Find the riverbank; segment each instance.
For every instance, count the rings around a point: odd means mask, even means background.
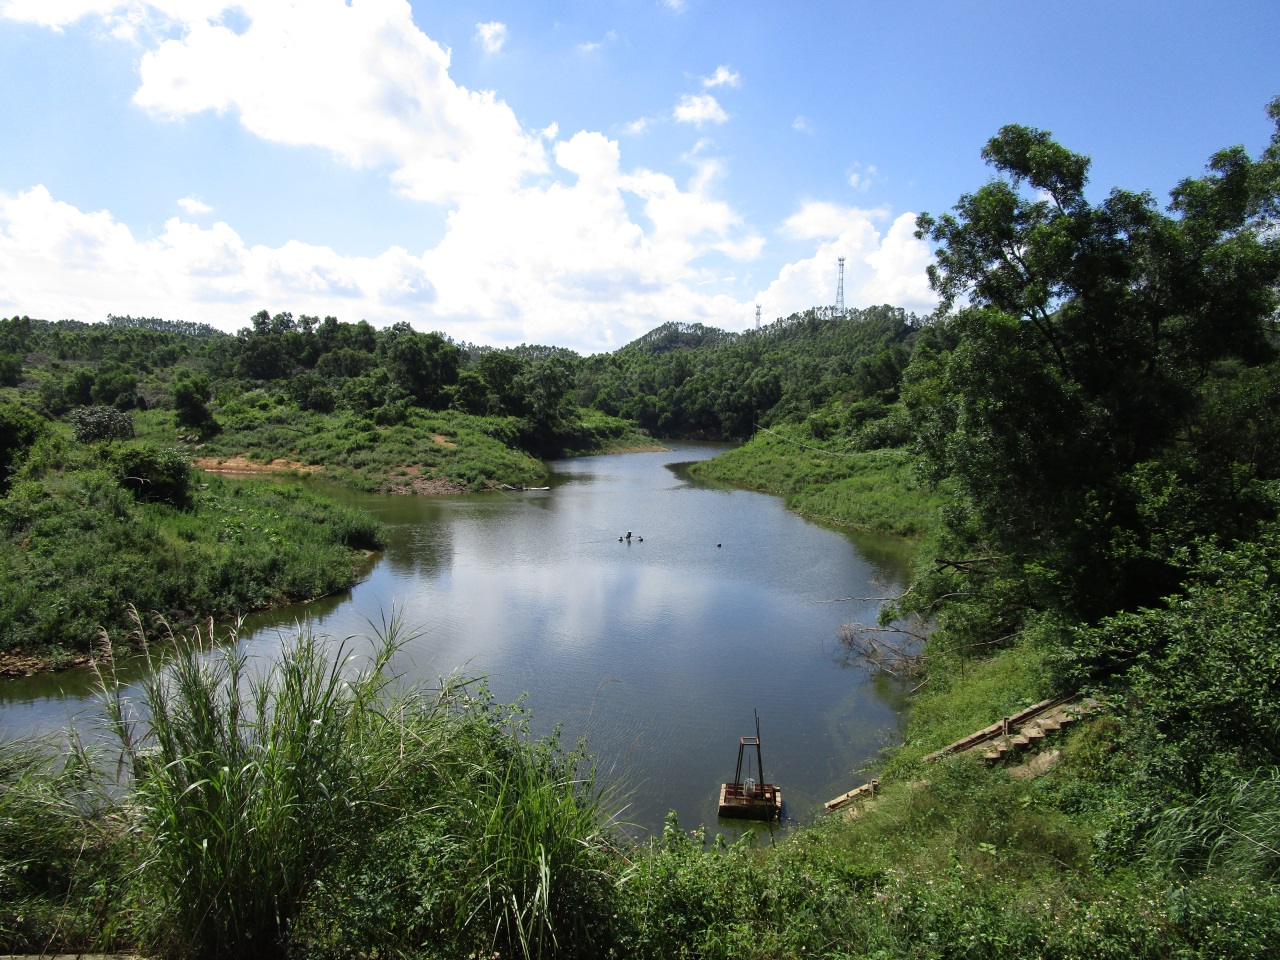
[[[961,623],[921,643],[883,634],[891,653],[913,657],[915,693],[900,743],[888,747],[874,770],[878,789],[849,815],[834,815],[794,833],[776,849],[707,855],[700,833],[673,841],[688,872],[671,909],[706,918],[689,936],[713,947],[708,955],[763,957],[822,955],[908,957],[1204,958],[1266,956],[1280,937],[1280,895],[1275,884],[1277,857],[1257,845],[1273,837],[1274,798],[1280,782],[1275,771],[1226,775],[1207,794],[1179,791],[1161,771],[1200,752],[1212,764],[1212,747],[1176,725],[1211,707],[1162,701],[1153,666],[1089,689],[1099,700],[1086,718],[1044,740],[1036,740],[1014,760],[986,760],[983,752],[937,757],[943,747],[1051,697],[1078,691],[1080,671],[1070,660],[1090,633],[1081,625],[1073,648],[1069,625],[1041,625],[979,651],[964,645]],[[921,496],[902,472],[911,462],[903,451],[834,456],[794,429],[782,429],[700,467],[697,474],[785,494],[790,505],[812,517],[882,532],[910,530],[923,562],[938,530],[939,494]],[[1239,630],[1252,626],[1235,620],[1234,602],[1201,614],[1196,594],[1231,595],[1242,588],[1212,565],[1204,588],[1192,582],[1186,611],[1202,647],[1238,647]],[[1244,688],[1251,667],[1196,681],[1196,690]],[[741,937],[723,935],[707,907],[725,902]],[[757,889],[784,891],[759,901],[738,893]],[[1174,732],[1152,725],[1165,709]],[[1251,591],[1267,590],[1239,568]],[[1146,685],[1145,698],[1134,699],[1130,684]],[[870,492],[869,503],[856,502],[860,483]],[[1245,830],[1231,833],[1222,823],[1238,822]]]
[[[1123,710],[1101,709],[1057,736],[1058,761],[1035,778],[971,754],[930,761],[927,754],[1048,697],[1063,674],[1062,637],[1030,630],[999,649],[957,650],[939,642],[924,650],[924,678],[901,736],[875,765],[881,791],[855,818],[825,818],[792,829],[775,843],[753,834],[732,845],[673,819],[652,843],[629,843],[615,830],[613,814],[624,801],[610,799],[582,820],[586,769],[531,758],[564,756],[549,744],[508,739],[517,713],[498,708],[496,727],[452,725],[445,741],[415,723],[417,714],[379,706],[357,724],[338,711],[334,729],[365,731],[392,746],[424,742],[480,752],[449,755],[455,771],[504,770],[498,779],[433,781],[444,765],[434,753],[397,780],[378,764],[400,761],[363,739],[336,763],[348,776],[291,785],[322,797],[236,787],[214,818],[200,804],[225,801],[205,790],[173,790],[173,803],[97,807],[86,824],[83,783],[11,776],[0,762],[0,878],[0,946],[143,947],[151,953],[206,954],[249,921],[221,874],[209,876],[209,894],[187,904],[151,871],[158,827],[125,819],[148,810],[172,811],[186,841],[164,855],[195,855],[214,822],[247,826],[217,847],[219,869],[242,868],[256,886],[248,900],[270,902],[277,927],[255,928],[250,942],[272,941],[285,956],[341,957],[374,952],[390,957],[463,955],[801,958],[810,956],[1004,960],[1008,958],[1251,958],[1264,956],[1280,935],[1280,897],[1265,873],[1247,864],[1203,863],[1198,830],[1252,790],[1275,789],[1276,777],[1260,770],[1251,788],[1225,776],[1213,805],[1147,806],[1132,786],[1162,760],[1146,739],[1141,700],[1122,698]],[[377,817],[309,849],[316,870],[299,893],[274,872],[252,826],[272,818],[258,803],[284,796],[299,809],[362,808],[367,784],[392,784],[402,795],[376,797]],[[1208,620],[1200,619],[1193,639],[1220,677],[1226,672]],[[1214,587],[1214,610],[1257,611],[1267,584],[1233,605]],[[1137,822],[1165,826],[1163,847],[1134,835]],[[465,716],[484,699],[441,700],[432,692],[416,703],[449,703]],[[556,839],[540,848],[516,828],[526,822]],[[140,756],[146,776],[185,768]],[[183,908],[214,929],[181,927]],[[109,914],[101,908],[103,889],[114,892]],[[1214,683],[1197,683],[1201,696],[1214,695]],[[317,814],[317,830],[333,825]]]
[[[784,497],[789,508],[807,518],[872,533],[893,536],[921,544],[936,536],[945,495],[915,482],[913,456],[906,450],[851,451],[840,445],[823,446],[801,427],[792,425],[757,433],[749,442],[711,460],[692,465],[690,473],[697,478],[728,483]]]
[[[0,506],[0,668],[9,676],[81,665],[109,644],[136,646],[152,636],[183,629],[208,617],[222,619],[291,602],[310,600],[349,588],[366,573],[370,552],[382,548],[385,533],[373,517],[290,484],[191,472],[184,457],[141,440],[106,446],[76,445],[53,434],[36,443]]]
[[[1086,719],[1056,743],[1062,759],[1042,777],[1027,779],[969,756],[889,763],[876,798],[854,817],[826,817],[767,844],[750,834],[730,846],[670,819],[660,838],[640,845],[620,840],[611,823],[617,805],[580,755],[528,737],[522,710],[492,704],[475,685],[457,681],[437,689],[389,689],[380,652],[349,685],[326,683],[336,663],[313,640],[301,635],[263,686],[278,724],[255,725],[236,660],[179,660],[176,680],[150,685],[150,714],[161,718],[160,764],[144,743],[122,744],[131,775],[123,793],[82,777],[83,767],[57,765],[6,745],[0,757],[0,951],[127,950],[149,956],[241,955],[248,948],[307,958],[451,956],[705,958],[882,957],[891,960],[1054,958],[1254,958],[1266,956],[1280,929],[1280,900],[1272,886],[1245,878],[1183,877],[1175,888],[1142,854],[1099,847],[1107,778],[1096,775],[1118,743],[1116,717]],[[924,709],[958,716],[1012,679],[1007,656],[983,664]],[[183,743],[219,745],[208,755],[184,752]],[[208,714],[189,708],[198,703],[226,705]],[[266,762],[277,753],[294,758],[288,766]]]

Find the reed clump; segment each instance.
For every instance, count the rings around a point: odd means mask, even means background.
[[[131,864],[125,901],[137,942],[146,951],[174,957],[348,956],[375,949],[384,955],[496,953],[535,958],[590,948],[593,914],[603,914],[616,886],[605,864],[608,817],[604,797],[578,754],[530,737],[520,708],[496,705],[478,681],[446,680],[431,688],[403,682],[391,667],[408,634],[395,618],[381,627],[367,656],[354,654],[358,641],[333,642],[302,626],[272,665],[253,664],[233,633],[214,644],[212,629],[151,673],[133,700],[109,672],[103,674],[108,720],[126,776],[120,806],[129,821],[120,838]]]
[[[61,953],[86,943],[111,944],[118,930],[113,908],[123,870],[119,855],[120,821],[113,816],[115,804],[96,789],[79,754],[61,749],[65,745],[43,740],[0,742],[0,953]]]

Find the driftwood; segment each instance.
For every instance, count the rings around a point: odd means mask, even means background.
[[[934,563],[939,572],[951,567],[959,573],[968,574],[975,572],[974,568],[983,565],[988,565],[996,563],[1004,559],[1000,556],[988,556],[971,558],[951,560],[944,558],[935,558]]]
[[[854,623],[842,625],[837,638],[846,650],[846,662],[855,662],[870,673],[888,675],[900,679],[918,680],[923,674],[927,657],[922,653],[925,637],[922,631],[893,626],[885,627]]]

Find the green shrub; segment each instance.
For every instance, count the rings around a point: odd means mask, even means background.
[[[179,425],[199,429],[208,429],[212,424],[212,418],[207,406],[212,394],[211,388],[207,378],[201,374],[195,373],[188,368],[182,368],[176,375],[170,386],[170,392],[174,407],[176,420]]]
[[[92,443],[104,441],[131,439],[134,435],[134,420],[132,415],[115,407],[98,405],[84,407],[73,412],[70,418],[74,438],[81,443]]]
[[[138,442],[119,447],[111,455],[122,486],[131,491],[137,500],[144,502],[164,503],[181,508],[188,505],[191,491],[191,475],[187,457],[178,449],[161,447],[149,442]]]
[[[19,404],[0,402],[0,496],[8,488],[11,475],[19,462],[47,429],[46,421]]]
[[[17,386],[21,377],[23,365],[22,358],[6,351],[0,350],[0,386]]]

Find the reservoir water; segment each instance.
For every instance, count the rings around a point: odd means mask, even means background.
[[[629,797],[623,820],[654,831],[672,809],[686,828],[705,823],[715,831],[718,784],[733,777],[739,737],[754,734],[753,710],[761,715],[765,776],[783,788],[787,817],[801,821],[815,816],[822,803],[864,781],[856,771],[899,735],[903,692],[843,661],[837,633],[846,621],[874,622],[879,601],[900,591],[908,570],[901,545],[817,526],[788,511],[778,497],[691,482],[686,465],[726,449],[712,444],[676,444],[671,451],[602,456],[554,462],[548,490],[433,498],[396,497],[329,491],[376,514],[390,527],[390,542],[363,582],[345,594],[246,620],[249,651],[269,657],[299,618],[331,637],[359,636],[396,610],[417,634],[395,661],[398,669],[430,681],[447,674],[483,675],[500,702],[524,696],[537,733],[560,727],[567,745],[584,736],[605,778],[622,783]],[[73,672],[0,683],[0,738],[45,732],[92,720],[98,709],[91,674]]]

